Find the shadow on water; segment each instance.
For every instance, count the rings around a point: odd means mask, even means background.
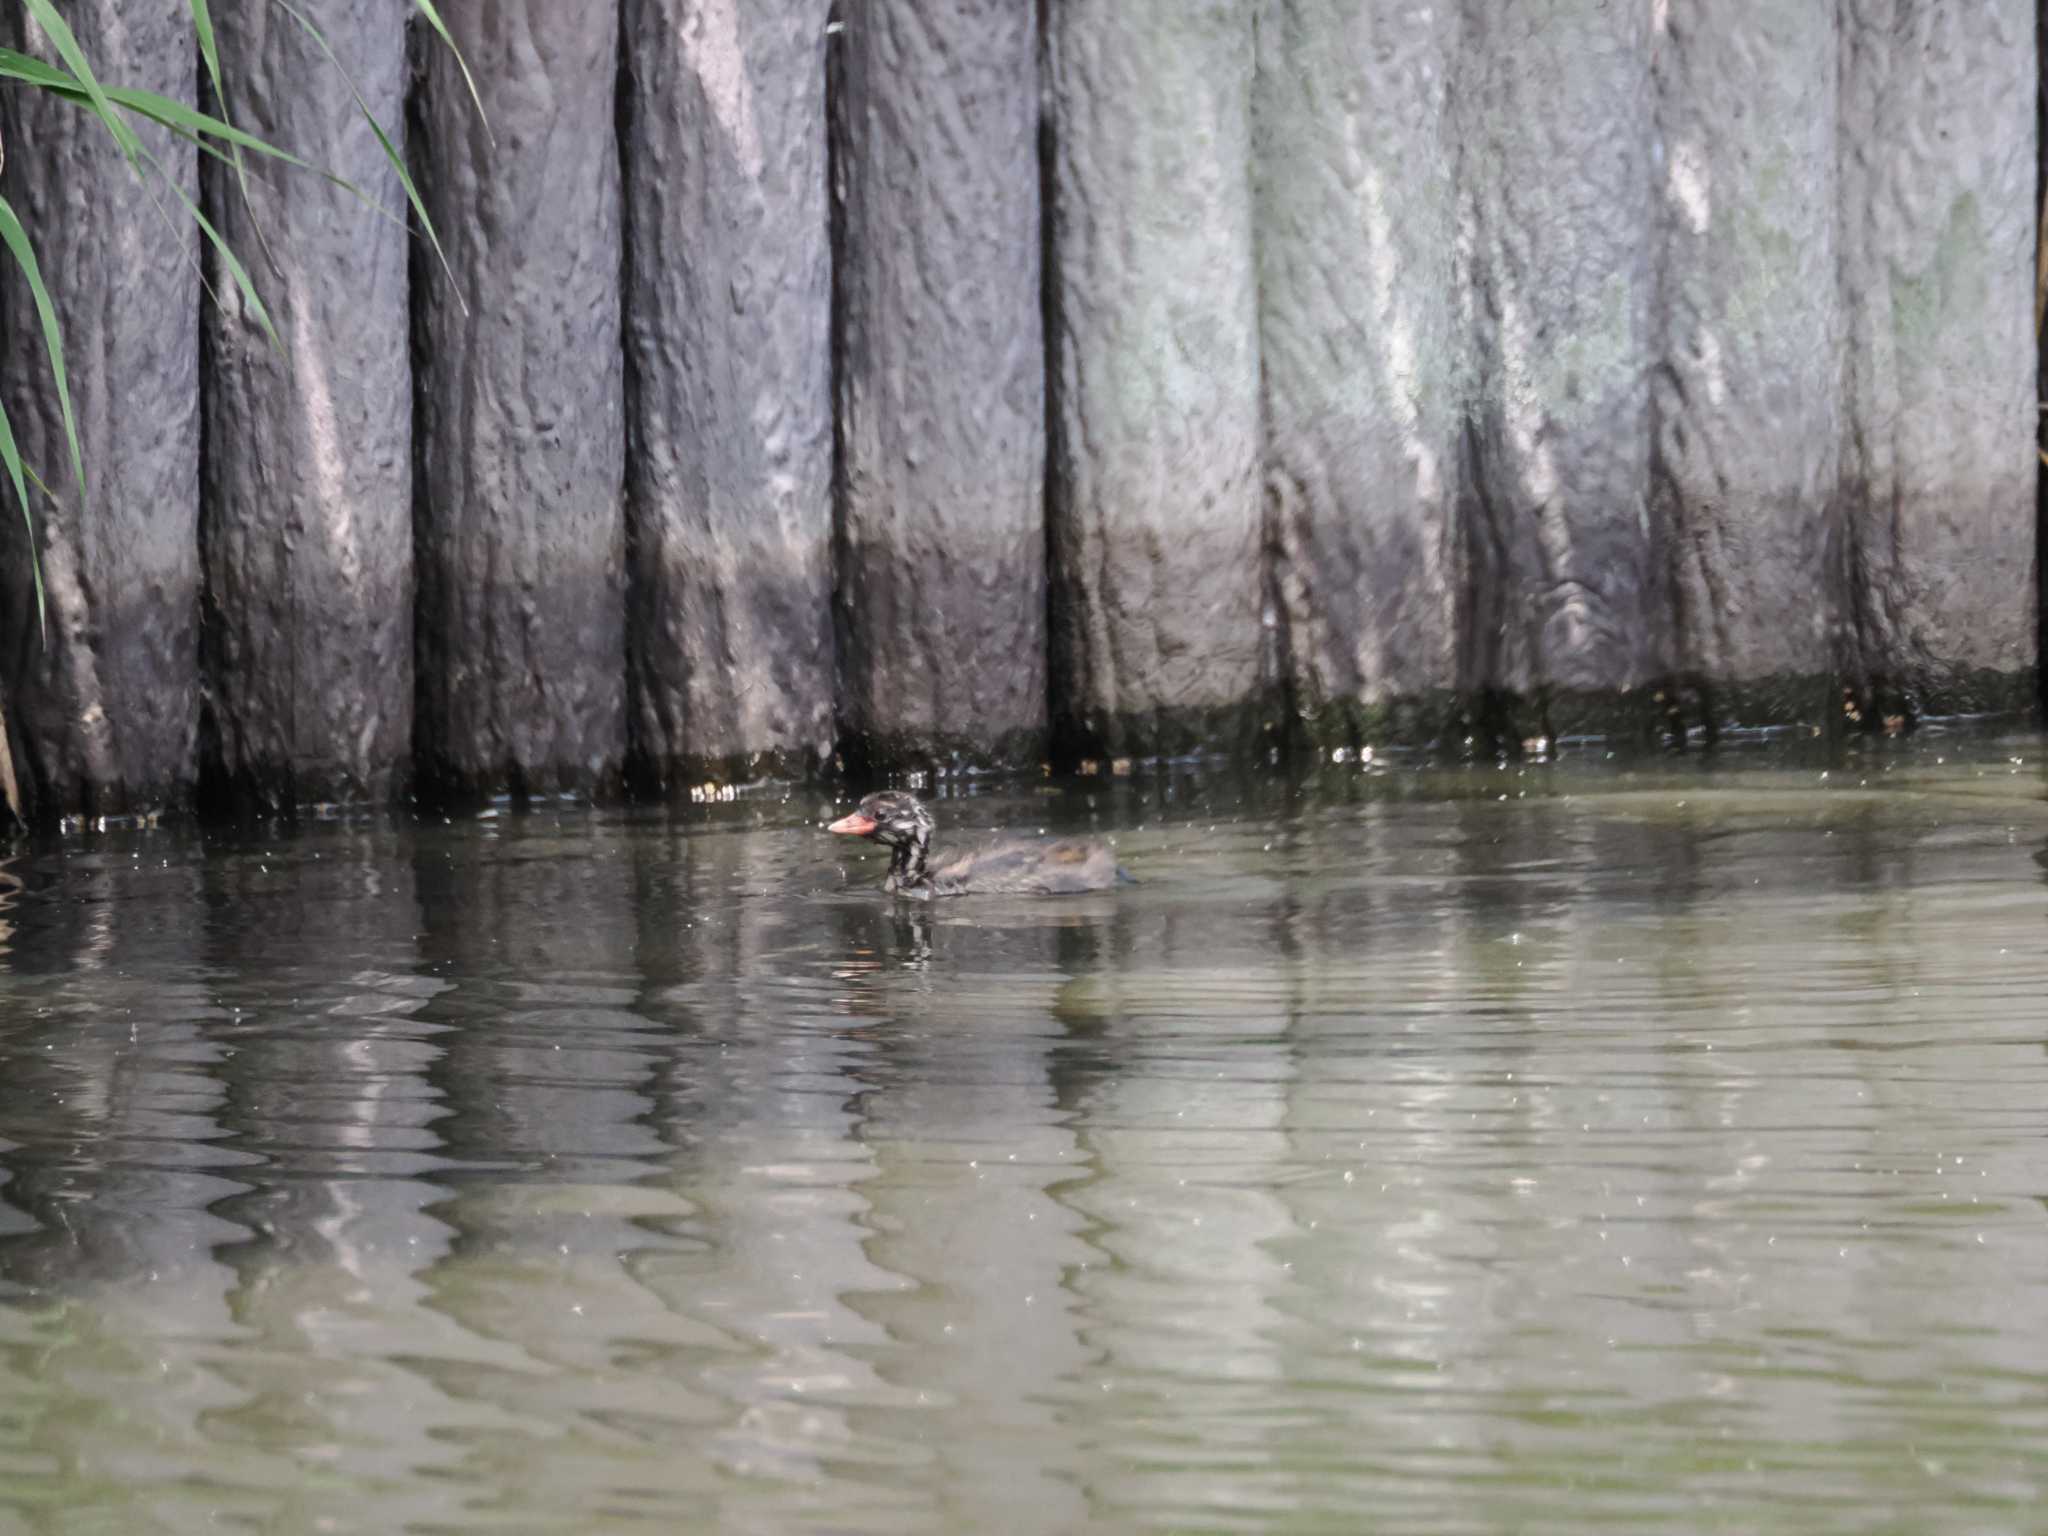
[[[821,837],[815,793],[671,813],[536,812],[430,825],[377,816],[258,837],[113,832],[12,857],[0,883],[0,1520],[42,1530],[54,1509],[130,1529],[614,1528],[875,1531],[1345,1528],[1368,1508],[1381,1529],[1853,1529],[1878,1497],[1909,1526],[2022,1528],[2048,1477],[2048,1329],[2013,1289],[2046,1259],[2039,1155],[2048,808],[2034,740],[1938,736],[1820,759],[1766,747],[1697,762],[1323,766],[1291,783],[1180,769],[1152,777],[956,787],[937,806],[957,839],[1000,827],[1109,835],[1142,884],[1074,900],[885,901],[869,851]]]

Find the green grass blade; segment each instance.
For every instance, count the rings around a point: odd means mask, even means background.
[[[289,152],[198,109],[153,92],[120,87],[106,87],[102,93],[106,100],[186,136],[205,136],[253,151],[302,169],[312,169],[307,162]],[[82,104],[92,101],[91,93],[73,76],[26,55],[0,47],[0,78],[17,80]]]
[[[228,102],[220,66],[215,32],[207,0],[189,0],[195,33],[206,69],[224,116],[228,115]]]
[[[303,159],[255,135],[236,128],[223,120],[190,106],[152,92],[116,87],[106,91],[111,100],[129,110],[169,128],[216,139],[238,148],[245,148],[301,169],[312,169]]]
[[[10,422],[3,405],[0,405],[0,462],[5,468],[20,504],[28,539],[29,559],[35,592],[39,635],[46,643],[47,637],[45,595],[36,540],[35,521],[27,490],[22,463]]]
[[[307,170],[355,199],[372,215],[387,222],[403,226],[403,220],[389,209],[380,204],[363,189],[339,174],[280,153],[278,158]],[[241,163],[199,133],[166,123],[166,127],[173,135],[199,152],[225,165],[236,167]]]
[[[348,87],[362,116],[375,136],[449,281],[454,285],[454,274],[435,227],[401,155],[392,142],[318,27],[287,0],[276,0],[277,4],[301,26],[316,43]]]
[[[0,48],[0,74],[42,88],[73,91],[85,97],[85,88],[68,72],[35,57],[10,48]]]
[[[239,169],[242,163],[236,156],[219,148],[214,139],[245,148],[318,176],[359,201],[374,215],[396,223],[399,218],[349,179],[303,159],[264,140],[199,111],[151,93],[114,88],[108,93],[115,102],[158,124],[201,153]],[[0,65],[0,77],[5,75],[4,65]]]
[[[83,460],[64,359],[61,328],[27,234],[11,206],[0,196],[0,243],[4,243],[27,278],[42,329],[44,342],[56,388],[75,481],[82,501],[86,490]]]
[[[95,112],[126,155],[133,159],[139,155],[141,146],[133,131],[115,112],[107,94],[97,80],[73,32],[48,0],[24,0],[27,9],[89,97]]]
[[[208,0],[188,0],[196,36],[221,118],[225,122],[231,120],[232,112],[220,64],[216,37]],[[251,210],[251,225],[256,230],[259,244],[262,240],[260,221],[255,220],[250,191],[248,168],[241,145],[232,145],[229,156],[244,207]],[[266,245],[265,256],[270,258]]]
[[[490,142],[495,143],[481,98],[466,61],[431,0],[414,0],[416,8],[449,49],[458,65]]]
[[[171,177],[165,176],[164,181],[221,257],[245,303],[260,325],[273,347],[281,357],[285,355],[285,350],[271,319],[243,263],[198,206]]]
[[[409,204],[418,218],[422,229],[451,284],[455,281],[453,270],[430,217],[403,160],[379,123],[365,109],[364,116],[394,171],[400,183]],[[457,292],[458,305],[467,311]]]

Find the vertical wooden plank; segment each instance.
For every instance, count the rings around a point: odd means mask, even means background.
[[[251,267],[287,352],[279,357],[216,262],[212,280],[220,301],[203,315],[205,419],[201,538],[207,586],[203,642],[207,696],[201,743],[211,799],[242,809],[286,809],[318,801],[387,800],[409,782],[413,698],[411,397],[406,230],[321,177],[251,154],[239,179],[233,166],[208,159],[203,178],[210,218]],[[402,208],[403,194],[350,85],[397,143],[404,130],[406,0],[335,0],[317,18],[340,67],[282,7],[257,7],[224,18],[217,37],[228,107],[238,125],[347,178],[384,209]]]
[[[643,789],[657,793],[702,772],[806,771],[830,756],[833,738],[830,272],[825,95],[826,0],[626,0],[623,19],[627,403],[627,507],[631,588],[628,640],[633,774]]]
[[[88,483],[74,484],[57,398],[27,286],[9,261],[0,284],[8,340],[0,352],[0,385],[23,457],[47,479],[58,500],[36,496],[40,558],[48,600],[47,631],[38,631],[28,547],[11,493],[0,526],[0,580],[5,592],[0,658],[36,816],[143,812],[186,804],[195,785],[199,686],[198,466],[200,449],[198,232],[162,186],[143,183],[96,118],[47,93],[16,87],[0,92],[0,136],[9,148],[0,187],[28,229],[60,320]],[[189,103],[194,100],[196,51],[184,0],[76,0],[63,14],[103,77]],[[161,170],[189,199],[198,196],[194,154],[166,132],[141,134]],[[10,44],[46,56],[51,49],[18,6],[0,23]]]
[[[1262,589],[1259,484],[1259,368],[1250,153],[1253,10],[1252,0],[1049,0],[1047,49],[1052,127],[1051,457],[1050,461],[1051,665],[1054,723],[1067,755],[1169,751],[1231,735],[1259,682]]]
[[[1035,760],[1043,749],[1045,718],[1045,360],[1042,328],[1038,41],[1034,7],[1011,0],[939,0],[911,7],[884,0],[849,0],[844,9],[835,126],[841,218],[837,278],[840,367],[837,394],[842,470],[839,575],[843,723],[850,748],[871,759]]]
[[[416,250],[413,304],[416,399],[416,771],[430,799],[610,790],[622,777],[625,710],[620,190],[615,112],[618,14],[614,8],[561,5],[554,0],[494,0],[447,7],[443,14],[482,92],[488,133],[449,49],[416,33],[423,57],[413,101],[410,150],[421,192],[446,246],[454,276],[429,281],[420,269],[432,257]]]

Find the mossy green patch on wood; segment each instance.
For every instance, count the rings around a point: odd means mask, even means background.
[[[1984,313],[1991,299],[1988,241],[1975,194],[1963,192],[1954,199],[1947,220],[1925,266],[1916,271],[1905,271],[1895,262],[1892,267],[1892,328],[1900,359],[1907,366],[1931,361],[1930,354],[1938,353],[1944,340],[1959,330],[1959,322]]]

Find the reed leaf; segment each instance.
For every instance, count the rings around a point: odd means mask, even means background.
[[[491,132],[480,94],[466,62],[431,0],[414,0],[416,8],[454,56],[470,94],[480,120],[484,125],[488,141],[494,146],[495,140]]]
[[[315,169],[305,160],[198,109],[154,92],[121,87],[103,87],[101,94],[108,102],[187,137],[209,137],[262,154],[302,170]],[[94,98],[82,83],[64,71],[10,49],[0,48],[0,80],[10,79],[32,85],[80,105],[89,105]]]
[[[282,342],[244,264],[195,202],[170,178],[166,177],[165,182],[221,258],[250,312],[258,322],[274,349],[282,356],[286,353]]]
[[[11,206],[0,196],[0,243],[5,245],[27,280],[42,329],[44,343],[58,397],[75,483],[82,497],[86,486],[82,453],[64,359],[61,327],[27,233]]]
[[[132,129],[116,114],[105,90],[100,86],[74,33],[48,0],[24,0],[27,10],[88,95],[93,109],[121,149],[133,161],[139,157],[141,146]]]
[[[46,639],[46,602],[36,543],[35,521],[32,506],[29,500],[23,464],[4,404],[0,404],[0,464],[4,466],[21,508],[29,543],[30,559],[36,603],[39,637]]]
[[[325,36],[313,22],[287,0],[274,1],[305,30],[347,85],[362,117],[374,135],[425,235],[452,284],[455,277],[436,229],[401,155],[333,51]],[[466,65],[461,65],[466,79],[468,74]],[[458,292],[458,303],[466,311]],[[483,112],[478,101],[479,116]],[[457,51],[458,65],[462,59]]]

